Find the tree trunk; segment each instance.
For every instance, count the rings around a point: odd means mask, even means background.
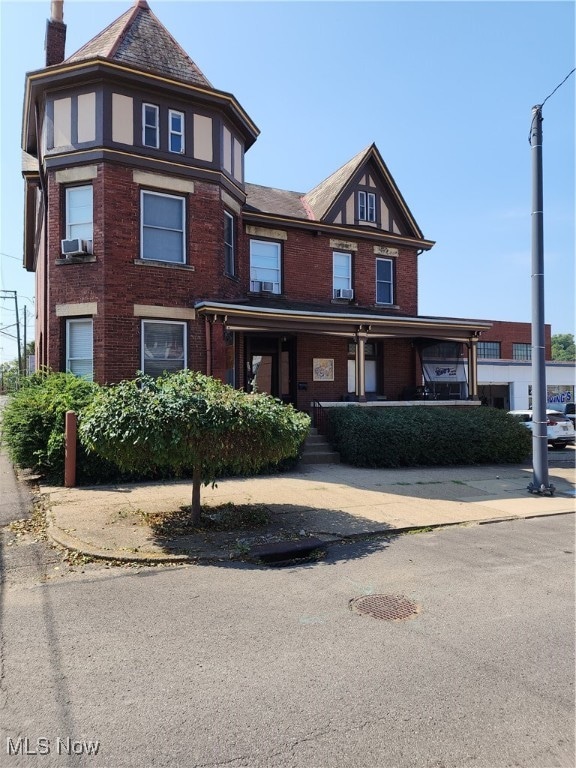
[[[200,525],[201,519],[201,505],[200,501],[201,485],[202,484],[200,467],[194,465],[192,478],[193,480],[191,513],[191,521],[194,526]]]

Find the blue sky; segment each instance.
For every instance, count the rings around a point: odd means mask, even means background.
[[[420,258],[419,314],[531,322],[531,152],[528,140],[532,106],[542,102],[575,66],[575,2],[438,2],[434,0],[390,2],[204,2],[149,0],[152,9],[216,88],[233,93],[262,132],[246,157],[246,181],[305,193],[374,141],[425,236],[437,244]],[[23,187],[20,171],[20,131],[25,73],[44,66],[44,34],[51,3],[0,0],[1,44],[1,199],[0,261],[2,290],[17,290],[20,303],[32,311],[34,280],[21,268]],[[546,318],[554,333],[574,333],[575,74],[544,105],[543,139]],[[127,9],[132,2],[64,0],[68,56]],[[7,329],[0,337],[0,362],[16,357],[16,346]],[[15,322],[12,302],[2,300],[1,328]]]

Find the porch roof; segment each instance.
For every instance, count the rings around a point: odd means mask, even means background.
[[[353,338],[359,334],[372,338],[419,337],[466,342],[490,328],[492,324],[487,321],[455,318],[415,316],[404,316],[396,314],[386,314],[377,309],[354,307],[346,307],[339,310],[327,306],[290,303],[289,308],[275,306],[272,299],[269,304],[241,303],[228,303],[202,299],[194,305],[198,314],[214,321],[223,322],[227,329],[233,331],[289,333],[306,333],[339,336]]]

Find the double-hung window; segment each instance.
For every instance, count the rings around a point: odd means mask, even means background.
[[[358,220],[376,223],[376,197],[375,193],[363,191],[358,191]]]
[[[75,318],[66,320],[66,371],[82,378],[89,380],[93,380],[93,322],[91,318]]]
[[[393,261],[389,259],[376,259],[376,303],[381,304],[393,304],[394,299],[393,292]]]
[[[352,262],[351,253],[333,252],[333,297],[338,298],[353,299],[352,280]]]
[[[256,292],[260,292],[264,291],[279,294],[281,285],[281,259],[280,244],[272,242],[255,240],[250,240],[250,290]]]
[[[186,327],[186,322],[147,320],[143,320],[141,337],[142,341],[142,369],[145,374],[155,377],[167,373],[171,373],[187,368]]]
[[[141,191],[141,258],[176,263],[185,263],[185,198],[177,196],[147,191]]]
[[[142,141],[144,146],[155,148],[159,148],[159,107],[155,105],[144,103],[142,110]]]
[[[66,191],[65,209],[66,217],[65,235],[66,239],[73,239],[77,238],[91,243],[93,236],[93,189],[91,185],[86,186],[68,187]]]
[[[235,275],[235,244],[234,217],[226,211],[224,213],[224,243],[225,271],[227,275]]]
[[[168,143],[169,151],[182,154],[184,153],[185,142],[184,135],[184,113],[174,110],[169,110],[168,116],[169,128],[169,138]]]

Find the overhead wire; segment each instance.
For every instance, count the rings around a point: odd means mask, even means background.
[[[538,106],[539,108],[532,118],[528,139],[528,143],[532,146],[531,142],[534,123],[538,115],[541,114],[541,111],[544,105],[554,94],[569,78],[576,70],[575,66],[568,74]]]

